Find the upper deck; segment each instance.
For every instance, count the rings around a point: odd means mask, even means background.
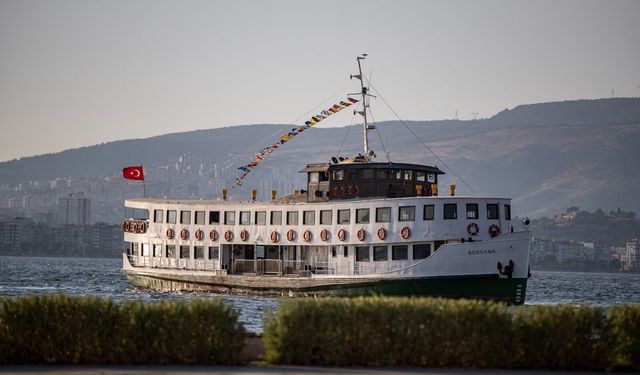
[[[376,197],[393,198],[437,195],[438,175],[445,174],[438,167],[404,163],[384,163],[372,162],[364,156],[357,156],[353,158],[340,161],[334,158],[334,163],[320,163],[310,164],[299,172],[307,174],[307,201],[312,202]]]

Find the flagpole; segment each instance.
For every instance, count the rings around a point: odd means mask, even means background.
[[[143,198],[146,198],[146,179],[143,177]],[[141,163],[141,167],[143,171],[143,175],[144,177],[144,169],[142,164]]]

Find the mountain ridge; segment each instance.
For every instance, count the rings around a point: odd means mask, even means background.
[[[385,147],[392,150],[390,160],[439,165],[423,146],[423,141],[461,177],[474,188],[474,192],[455,180],[449,170],[445,181],[458,184],[462,193],[483,193],[513,197],[518,212],[540,215],[574,205],[591,209],[612,209],[618,206],[634,210],[640,209],[640,205],[635,198],[640,182],[640,170],[633,161],[640,158],[640,98],[613,98],[526,104],[502,111],[490,118],[477,120],[389,121],[377,123],[377,131],[385,141]],[[285,131],[297,125],[277,124],[253,124],[179,132],[138,139],[121,140],[47,154],[16,159],[0,163],[0,184],[11,185],[37,180],[51,180],[57,178],[94,179],[117,175],[123,166],[137,164],[171,170],[180,161],[181,168],[199,169],[201,182],[214,178],[223,179],[225,185],[230,187],[237,172],[236,168],[249,162],[253,155],[278,137],[270,137],[280,129]],[[247,177],[245,185],[264,185],[260,181],[277,171],[282,178],[298,181],[297,171],[307,162],[328,161],[329,157],[339,155],[348,156],[361,151],[361,129],[353,125],[336,128],[313,127],[274,153],[254,172]],[[372,133],[369,140],[378,154],[377,161],[385,161],[385,154],[376,134]],[[201,165],[208,163],[217,166],[217,177]],[[420,141],[404,128],[405,124],[419,136]],[[184,197],[195,197],[194,193],[183,193]]]

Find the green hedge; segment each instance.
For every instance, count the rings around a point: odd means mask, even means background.
[[[119,303],[95,297],[69,297],[61,295],[40,296],[0,299],[0,364],[209,364],[237,364],[247,334],[238,321],[238,314],[220,301],[210,300],[147,302],[125,302]]]
[[[487,368],[567,369],[575,370],[630,369],[640,370],[640,306],[615,307],[608,310],[594,307],[540,306],[516,308],[489,302],[456,300],[376,297],[353,299],[309,299],[293,300],[282,304],[277,314],[269,317],[265,323],[264,341],[267,361],[278,364],[348,366],[409,366]]]

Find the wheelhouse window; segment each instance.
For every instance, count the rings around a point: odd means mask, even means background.
[[[345,209],[343,210],[338,210],[338,224],[349,224],[350,222],[350,211],[349,209]]]
[[[190,250],[188,245],[181,245],[180,248],[180,258],[185,259],[191,258],[190,257]]]
[[[303,216],[303,224],[306,225],[315,225],[315,211],[311,210],[307,211],[304,211]]]
[[[168,210],[167,213],[167,221],[165,222],[175,224],[177,219],[177,211],[175,210]]]
[[[298,211],[287,211],[287,215],[286,222],[287,225],[298,225]]]
[[[457,219],[457,204],[444,204],[444,214],[443,216],[445,220],[452,220]]]
[[[366,262],[370,261],[370,256],[369,247],[367,246],[356,246],[356,261],[361,262]]]
[[[391,220],[391,208],[389,207],[378,207],[380,208],[376,208],[376,222],[380,223],[383,222],[390,222]]]
[[[204,225],[205,223],[205,211],[196,211],[195,214],[195,224],[198,225]]]
[[[217,246],[210,246],[208,249],[209,260],[210,259],[219,259],[219,247]]]
[[[255,224],[258,225],[266,225],[266,211],[256,211],[255,214]]]
[[[280,211],[272,211],[271,214],[270,221],[271,225],[281,225],[282,223],[282,212]]]
[[[376,178],[379,179],[384,180],[389,179],[389,177],[390,175],[388,170],[384,169],[377,169],[376,172]]]
[[[310,172],[309,175],[309,182],[310,182],[314,183],[319,182],[319,172]]]
[[[344,170],[338,170],[333,172],[333,180],[338,181],[340,181],[344,179]]]
[[[164,221],[164,210],[160,210],[156,209],[155,211],[154,209],[154,223],[163,223]]]
[[[414,244],[413,247],[413,259],[424,259],[430,256],[431,252],[431,244]]]
[[[204,246],[195,246],[194,249],[194,253],[195,259],[204,259],[205,255]]]
[[[487,219],[490,219],[495,220],[499,219],[499,205],[497,204],[487,204]]]
[[[402,206],[400,207],[399,208],[399,212],[398,221],[414,221],[415,219],[415,206]]]
[[[393,173],[395,179],[397,180],[401,180],[402,178],[402,170],[394,170]]]
[[[425,182],[426,180],[426,172],[421,171],[417,171],[416,174],[416,181],[419,182]]]
[[[220,212],[218,211],[209,211],[209,223],[210,225],[215,224],[219,224],[220,222]]]
[[[332,223],[332,210],[321,210],[320,213],[320,224],[323,225],[331,225]]]
[[[474,203],[469,203],[471,204],[466,204],[466,215],[467,219],[478,219],[479,217],[479,211],[478,204]]]
[[[423,210],[423,219],[426,220],[434,220],[434,205],[424,205]]]
[[[362,172],[362,178],[365,179],[373,179],[374,177],[374,170],[372,169],[363,169]]]
[[[388,259],[388,250],[387,246],[374,246],[373,249],[374,254],[373,257],[374,261],[387,261]]]
[[[361,209],[356,209],[356,223],[363,224],[368,223],[370,222],[369,213],[369,209],[367,208],[363,208]]]
[[[412,170],[404,170],[403,173],[404,180],[410,181],[412,180],[412,176],[413,172]]]
[[[228,225],[234,225],[235,223],[235,211],[225,211],[224,215],[225,217],[225,224]]]
[[[251,212],[249,211],[241,211],[240,214],[240,225],[250,225]]]
[[[407,260],[408,258],[408,246],[406,245],[395,245],[393,246],[392,247],[392,260]]]
[[[505,204],[504,206],[505,216],[505,220],[511,220],[511,209],[510,205]]]
[[[428,173],[427,176],[427,182],[431,183],[435,183],[436,181],[436,174],[434,173]]]
[[[180,216],[180,223],[183,224],[190,224],[191,222],[191,212],[189,211],[181,211]]]

